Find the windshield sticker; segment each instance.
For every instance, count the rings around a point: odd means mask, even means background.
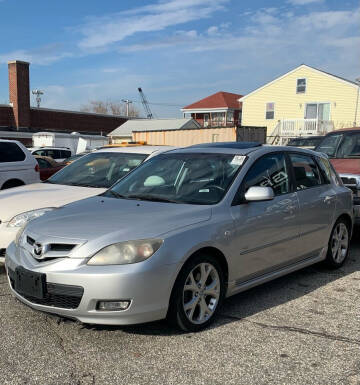
[[[246,156],[235,155],[231,162],[229,162],[233,165],[237,165],[241,166],[244,162],[246,158]]]

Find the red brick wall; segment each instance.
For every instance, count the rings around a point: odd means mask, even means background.
[[[57,111],[57,110],[30,108],[31,122],[31,126],[32,130],[55,130],[71,132],[84,132],[101,134],[99,133],[107,134],[125,122],[127,119],[122,117],[106,116],[83,113],[77,113],[65,111]]]
[[[11,126],[13,121],[13,110],[11,107],[5,106],[0,106],[0,126],[7,127]]]

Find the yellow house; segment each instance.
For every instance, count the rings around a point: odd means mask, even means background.
[[[322,135],[335,129],[360,125],[360,112],[359,83],[339,77],[303,64],[239,99],[242,103],[242,126],[267,126],[268,143],[280,144],[285,143],[291,137],[306,135]]]

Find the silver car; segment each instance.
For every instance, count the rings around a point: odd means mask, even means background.
[[[35,309],[73,318],[85,323],[110,324],[134,324],[167,318],[185,331],[197,331],[209,325],[217,314],[224,298],[322,260],[335,269],[343,264],[348,254],[353,222],[352,192],[344,186],[326,157],[316,152],[288,147],[263,146],[251,143],[219,143],[174,150],[160,155],[144,163],[104,193],[54,210],[27,224],[7,250],[6,267],[12,292],[18,299]]]

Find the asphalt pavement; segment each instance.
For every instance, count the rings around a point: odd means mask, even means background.
[[[353,241],[348,262],[338,271],[329,270],[319,265],[313,266],[227,299],[218,319],[212,327],[200,333],[181,333],[162,322],[127,327],[91,326],[34,311],[13,298],[9,291],[4,269],[0,266],[0,362],[1,384],[123,384],[130,385],[151,384],[228,385],[255,384],[330,384],[353,385],[360,383],[360,233]]]

